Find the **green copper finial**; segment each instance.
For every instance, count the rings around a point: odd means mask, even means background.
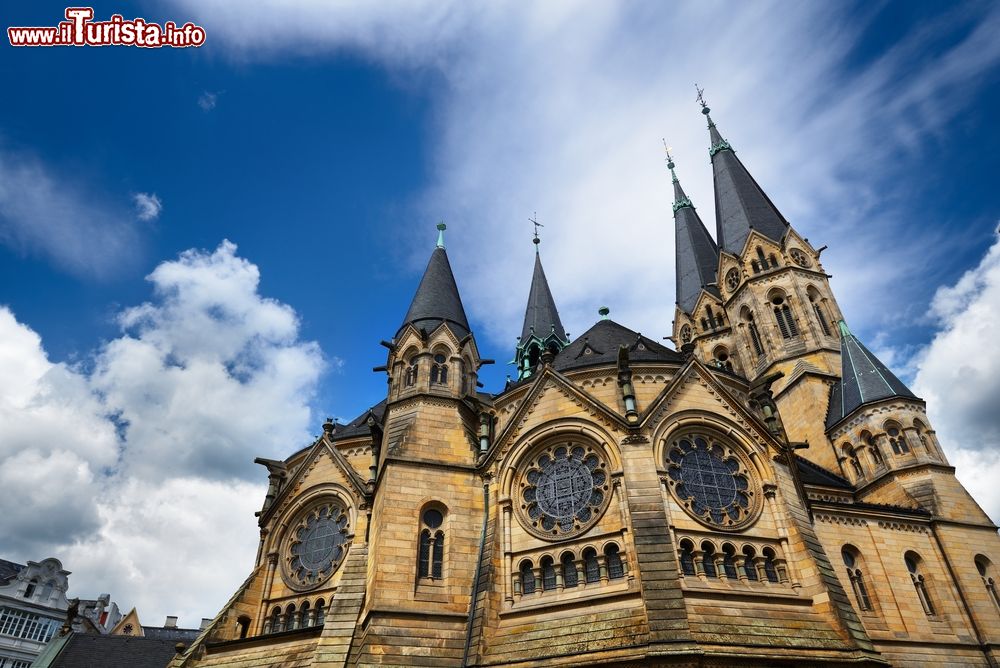
[[[446,224],[442,221],[437,224],[436,228],[439,232],[437,241],[436,245],[438,248],[445,249],[444,236],[444,232],[447,228]]]
[[[598,310],[599,315],[604,319],[608,319],[610,311],[609,307],[605,306],[601,306]]]
[[[851,336],[851,333],[845,321],[843,320],[838,320],[838,326],[842,337]]]

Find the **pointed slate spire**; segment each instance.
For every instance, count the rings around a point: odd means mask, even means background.
[[[827,420],[828,429],[860,407],[874,402],[896,397],[917,398],[888,368],[851,333],[843,319],[838,323],[841,335],[842,377],[832,388]]]
[[[676,300],[681,309],[687,313],[692,314],[702,288],[719,297],[716,274],[719,262],[719,250],[697,213],[691,201],[684,192],[675,173],[672,156],[667,152],[667,165],[670,170],[675,196],[673,207],[675,225],[676,283]]]
[[[460,339],[471,332],[450,264],[444,246],[443,233],[446,227],[442,222],[437,228],[439,232],[437,245],[432,253],[418,288],[401,326],[400,331],[409,323],[430,333],[443,322],[448,323],[455,335]]]
[[[708,123],[711,145],[709,150],[713,167],[717,231],[716,238],[721,249],[738,255],[742,252],[751,228],[776,242],[780,242],[789,224],[750,174],[736,155],[731,145],[722,137],[710,116],[710,109],[703,100],[699,88],[699,101]]]
[[[536,232],[533,240],[536,250],[533,274],[521,334],[516,348],[514,363],[518,366],[519,380],[530,376],[541,359],[542,351],[549,350],[555,355],[569,344],[568,337],[562,324],[541,263],[538,247],[540,240],[537,234],[537,227],[541,225],[532,219],[536,226]]]

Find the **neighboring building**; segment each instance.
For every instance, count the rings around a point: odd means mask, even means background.
[[[69,604],[66,597],[69,572],[63,569],[62,564],[54,557],[37,562],[30,561],[25,565],[0,559],[0,668],[27,668],[61,626]]]
[[[118,635],[153,638],[163,640],[169,640],[187,645],[194,641],[212,620],[204,617],[200,628],[194,629],[178,628],[176,616],[167,616],[164,625],[160,627],[142,625],[136,609],[132,608],[129,613],[122,617],[115,627],[110,631],[111,635]]]
[[[32,668],[164,668],[177,654],[177,644],[174,640],[108,635],[97,635],[82,633],[71,633],[54,639],[32,666]]]
[[[802,666],[995,666],[1000,659],[999,540],[995,526],[956,479],[919,399],[848,330],[815,246],[790,226],[723,138],[705,108],[714,176],[717,234],[711,237],[674,175],[677,291],[673,337],[680,353],[604,317],[572,342],[563,327],[537,255],[523,330],[514,354],[519,377],[495,395],[476,391],[480,356],[440,237],[408,312],[387,348],[388,396],[347,426],[326,423],[322,437],[284,461],[261,459],[271,482],[260,515],[258,563],[210,626],[171,666],[510,666],[569,665]]]

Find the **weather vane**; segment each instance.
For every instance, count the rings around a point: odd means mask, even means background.
[[[707,104],[704,99],[703,94],[704,90],[703,88],[699,88],[697,84],[695,84],[696,89],[697,93],[697,100],[703,108],[707,107]]]
[[[541,242],[538,234],[538,227],[543,227],[545,226],[537,221],[537,212],[534,212],[533,216],[529,217],[529,221],[534,225],[534,234],[533,243],[537,245]]]
[[[672,159],[671,148],[666,142],[665,138],[662,139],[668,163],[672,163],[673,161]]]

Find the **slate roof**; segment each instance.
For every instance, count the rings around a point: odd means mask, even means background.
[[[673,181],[675,196],[674,208],[676,269],[676,301],[685,313],[692,314],[703,287],[716,296],[721,296],[716,285],[719,260],[719,250],[681,186],[675,175]]]
[[[750,174],[727,142],[721,136],[706,109],[713,154],[711,158],[713,167],[717,232],[716,237],[720,248],[738,255],[743,249],[752,228],[778,243],[788,228],[789,224]]]
[[[367,419],[369,412],[373,413],[376,418],[381,422],[384,416],[386,408],[387,401],[385,399],[368,409],[349,423],[345,425],[338,425],[334,431],[333,436],[334,441],[344,439],[361,437],[370,435],[371,431],[367,423]]]
[[[176,654],[175,646],[178,640],[140,637],[83,634],[74,633],[67,639],[59,653],[49,665],[53,668],[93,668],[97,666],[104,668],[165,668]]]
[[[834,384],[831,390],[826,422],[827,430],[831,429],[844,418],[863,405],[895,397],[918,399],[892,372],[851,333],[844,321],[840,321],[842,370],[841,380]]]
[[[835,474],[820,466],[798,455],[795,455],[800,480],[804,484],[841,488],[851,490],[853,487],[850,482],[840,476]]]
[[[1,559],[0,560],[0,585],[5,585],[18,575],[18,573],[26,567],[25,565]]]
[[[454,276],[444,248],[439,245],[432,253],[419,286],[397,334],[409,323],[430,333],[444,322],[448,322],[456,336],[460,339],[470,333],[470,329]]]
[[[554,325],[554,333],[563,341],[567,340],[566,332],[562,324],[543,269],[539,254],[536,251],[533,274],[524,319],[521,336],[521,341],[526,342],[533,332],[539,339],[544,339],[552,333]]]
[[[143,633],[144,637],[149,639],[168,640],[175,644],[179,642],[191,643],[202,633],[201,629],[189,629],[170,627],[142,626]]]
[[[553,366],[557,371],[562,371],[589,366],[617,363],[618,349],[622,344],[630,348],[629,358],[633,363],[647,361],[682,362],[684,358],[678,353],[609,319],[602,319],[554,357]],[[588,349],[592,350],[588,355],[584,352]],[[644,348],[639,350],[639,344]]]

